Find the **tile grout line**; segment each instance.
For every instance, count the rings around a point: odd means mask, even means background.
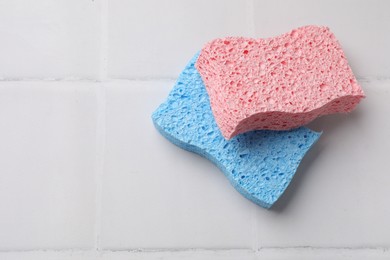
[[[106,100],[105,85],[101,83],[96,88],[97,111],[96,136],[96,161],[95,163],[96,167],[95,172],[96,176],[95,191],[95,219],[94,242],[94,246],[95,252],[99,252],[101,241],[101,223],[102,201],[102,191],[105,157],[106,124]],[[100,52],[99,81],[102,82],[107,80],[108,76],[108,0],[101,0],[100,19]]]
[[[247,26],[250,37],[255,38],[256,31],[255,24],[255,11],[254,7],[255,3],[254,1],[256,0],[247,0],[246,7],[247,22]]]
[[[100,250],[101,234],[101,223],[102,201],[102,190],[105,159],[106,132],[106,99],[105,86],[102,84],[96,87],[97,111],[96,136],[96,146],[95,179],[96,190],[95,193],[95,221],[94,244],[94,248],[97,252]]]
[[[255,207],[253,207],[252,214],[252,229],[253,227],[252,236],[252,249],[254,253],[258,252],[260,248],[259,233],[259,225],[257,215],[257,208]]]
[[[367,247],[363,246],[357,247],[318,247],[310,246],[270,247],[266,247],[260,247],[258,251],[256,252],[252,250],[243,248],[165,248],[134,248],[112,249],[103,249],[99,250],[91,249],[40,249],[14,250],[0,250],[0,254],[19,253],[54,253],[65,254],[86,253],[93,254],[116,253],[125,253],[138,254],[143,253],[147,254],[154,253],[180,253],[187,252],[194,253],[211,252],[209,253],[218,252],[239,252],[246,253],[251,252],[257,254],[261,253],[261,251],[290,251],[294,250],[305,251],[346,251],[350,252],[367,251],[385,252],[390,254],[390,247]]]
[[[156,81],[160,82],[175,81],[177,80],[177,78],[171,77],[144,77],[114,78],[109,78],[107,75],[106,79],[99,75],[97,79],[87,78],[78,78],[74,77],[60,78],[0,78],[0,83],[19,82],[23,83],[36,82],[42,82],[53,83],[64,82],[68,83],[81,82],[95,83],[106,82],[127,81],[136,82],[146,82],[151,81],[156,82]]]
[[[345,246],[339,246],[341,247],[335,246],[264,246],[266,247],[261,247],[260,246],[259,251],[264,250],[343,250],[350,251],[367,250],[388,251],[390,251],[390,247],[376,246],[349,246],[351,247]]]
[[[70,78],[0,78],[0,83],[15,82],[54,82],[52,83],[61,82],[70,82],[68,83],[77,82],[87,82],[98,83],[104,81],[104,82],[127,81],[137,82],[158,81],[166,82],[169,81],[176,81],[177,78],[173,77],[138,77],[118,78],[114,77],[110,78],[109,77],[103,78],[103,76],[98,76],[102,78],[102,79],[82,78],[68,77]],[[390,81],[390,77],[379,76],[371,77],[366,77],[356,76],[357,80],[363,82],[367,83],[374,82]],[[101,71],[105,71],[105,69]]]
[[[108,79],[108,0],[101,0],[100,24],[100,52],[99,81],[104,81]]]

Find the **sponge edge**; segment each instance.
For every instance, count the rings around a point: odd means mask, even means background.
[[[352,111],[364,96],[363,92],[351,70],[341,46],[329,28],[322,26],[306,26],[291,31],[280,36],[266,39],[256,39],[237,37],[230,37],[214,40],[205,45],[196,64],[197,68],[203,79],[210,98],[211,106],[215,119],[225,138],[229,139],[238,134],[257,129],[286,130],[305,125],[319,116],[336,113],[346,113]]]
[[[152,116],[154,124],[158,131],[171,142],[184,149],[198,154],[210,160],[219,167],[235,188],[244,196],[255,203],[265,208],[270,208],[278,199],[290,183],[303,156],[318,139],[320,134],[303,127],[288,131],[256,131],[243,134],[235,137],[229,141],[224,139],[215,121],[210,107],[209,100],[204,84],[194,65],[198,57],[197,53],[186,67],[179,77],[173,89],[170,93],[166,101],[159,106]]]

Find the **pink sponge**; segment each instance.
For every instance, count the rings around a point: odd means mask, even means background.
[[[257,129],[287,130],[304,125],[313,120],[318,116],[340,112],[345,113],[352,111],[364,96],[363,92],[351,70],[339,43],[329,28],[320,26],[305,26],[280,36],[266,39],[256,39],[237,37],[230,37],[213,40],[204,46],[197,61],[196,66],[204,82],[210,98],[211,106],[215,119],[224,137],[229,139],[238,134]]]

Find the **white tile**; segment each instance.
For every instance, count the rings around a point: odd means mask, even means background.
[[[254,251],[250,250],[244,250],[209,250],[163,251],[135,252],[137,251],[111,251],[89,252],[72,251],[42,252],[43,251],[35,252],[8,252],[4,253],[0,252],[0,259],[5,260],[85,260],[237,260],[235,259],[244,260],[253,260],[258,259]]]
[[[0,5],[0,32],[1,36],[0,47],[0,78],[12,79],[25,78],[96,78],[99,71],[100,25],[100,0],[85,1],[73,0],[61,0],[57,1],[45,0],[30,1],[18,0],[1,0]]]
[[[96,99],[91,84],[83,83],[25,82],[1,82],[0,87],[0,206],[1,210],[0,219],[0,250],[22,250],[48,248],[83,248],[92,246],[94,241],[95,183],[94,175],[95,151]]]
[[[306,0],[288,1],[278,0],[272,1],[260,0],[255,2],[256,37],[272,37],[289,31],[294,28],[305,25],[315,24],[328,26],[335,33],[336,37],[341,43],[352,68],[355,74],[360,77],[390,77],[390,60],[386,54],[390,45],[390,16],[388,15],[390,8],[390,2],[386,0],[374,0],[370,1],[360,0]]]
[[[259,247],[278,247],[307,246],[330,247],[390,247],[390,191],[389,187],[390,177],[388,166],[390,141],[390,123],[389,119],[390,109],[389,102],[390,98],[389,81],[377,81],[372,83],[362,83],[367,96],[361,103],[355,111],[347,115],[338,115],[326,116],[315,121],[309,127],[318,131],[322,130],[323,134],[318,142],[304,159],[290,187],[272,211],[257,211]]]
[[[109,36],[109,71],[109,75],[118,78],[157,77],[177,77],[182,69],[195,53],[201,49],[206,42],[218,37],[238,35],[246,36],[250,35],[248,0],[215,0],[211,1],[205,0],[171,0],[167,1],[151,0],[140,1],[134,0],[109,0],[109,22],[108,26]]]
[[[389,259],[390,255],[388,251],[381,249],[369,249],[365,248],[359,249],[352,249],[342,248],[338,249],[330,248],[289,248],[285,249],[277,248],[271,249],[263,249],[259,251],[257,260],[283,260],[287,259],[292,260],[330,260],[328,259],[337,260],[368,260],[366,259],[375,260],[382,260]]]
[[[170,143],[155,130],[151,118],[152,113],[165,99],[174,82],[152,82],[136,83],[129,81],[119,81],[123,83],[113,83],[107,85],[106,157],[103,184],[101,243],[103,249],[154,248],[248,248],[252,246],[254,231],[253,214],[256,206],[241,196],[218,169],[208,161],[195,154],[183,150]]]

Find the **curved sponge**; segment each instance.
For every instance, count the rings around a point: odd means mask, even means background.
[[[184,149],[201,155],[213,162],[221,169],[232,184],[242,195],[261,206],[267,208],[271,207],[284,191],[292,179],[299,164],[304,155],[321,135],[306,128],[300,128],[289,131],[256,131],[240,135],[229,141],[225,140],[215,122],[210,106],[208,96],[201,78],[194,65],[198,56],[196,54],[179,77],[173,89],[164,103],[159,106],[152,116],[153,122],[160,133],[173,143]]]
[[[229,139],[238,134],[257,129],[287,130],[307,124],[318,116],[340,112],[344,113],[352,111],[364,96],[363,92],[346,60],[344,53],[334,35],[327,27],[307,26],[296,29],[277,37],[265,39],[256,39],[231,37],[213,40],[204,46],[197,62],[196,66],[204,82],[210,98],[211,107],[217,123],[225,138]]]

